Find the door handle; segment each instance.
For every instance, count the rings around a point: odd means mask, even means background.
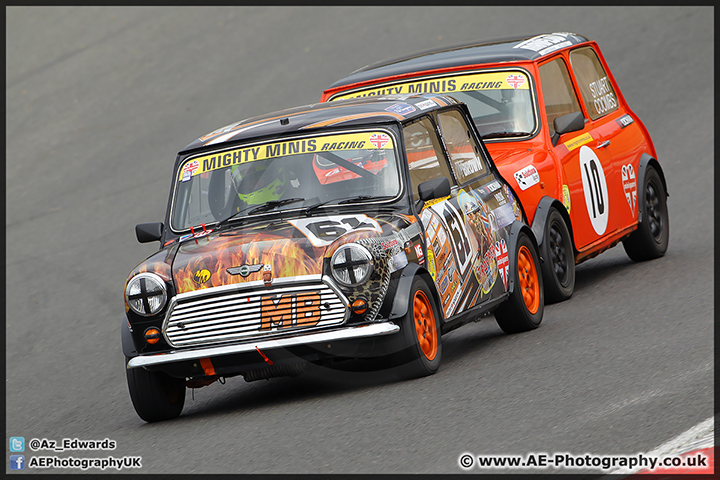
[[[604,148],[610,145],[611,142],[608,139],[597,146],[596,149],[599,149]]]

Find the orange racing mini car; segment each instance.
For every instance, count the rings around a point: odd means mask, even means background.
[[[546,302],[562,301],[572,295],[575,283],[575,265],[593,257],[622,241],[628,256],[635,262],[664,256],[669,239],[666,181],[649,134],[640,119],[630,110],[596,43],[574,33],[553,33],[529,37],[509,38],[444,48],[366,66],[335,82],[321,96],[326,101],[380,95],[413,94],[444,94],[466,103],[499,172],[515,189],[540,246]]]

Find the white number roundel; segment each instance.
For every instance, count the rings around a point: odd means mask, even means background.
[[[602,235],[606,230],[608,221],[609,201],[606,179],[602,166],[595,152],[589,146],[581,146],[579,154],[580,166],[583,188],[587,210],[594,230],[598,235]]]

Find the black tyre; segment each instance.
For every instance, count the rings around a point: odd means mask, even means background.
[[[138,415],[146,422],[154,422],[178,418],[184,406],[186,389],[185,379],[171,377],[161,372],[152,372],[140,367],[126,370],[128,387],[133,405]]]
[[[514,286],[513,291],[507,300],[500,305],[495,311],[495,317],[498,324],[505,333],[514,333],[526,331],[537,328],[542,320],[544,308],[544,296],[542,278],[540,274],[540,264],[537,252],[529,237],[524,233],[520,233],[515,248],[515,255],[514,270],[511,274],[514,279]]]
[[[394,363],[401,378],[416,378],[433,374],[439,369],[442,355],[442,347],[440,323],[440,315],[429,288],[424,280],[419,277],[415,277],[412,284],[409,309],[401,322],[401,326],[406,347],[403,352]]]
[[[571,297],[575,287],[575,262],[573,246],[569,231],[561,214],[555,209],[551,209],[546,222],[544,237],[540,250],[540,254],[544,260],[541,264],[541,268],[545,293],[545,303],[548,304],[563,301]]]
[[[644,188],[639,201],[642,201],[642,219],[638,228],[622,243],[628,256],[635,262],[649,260],[663,256],[667,249],[669,241],[669,219],[667,207],[667,197],[665,189],[659,174],[654,168],[648,167],[645,177]]]

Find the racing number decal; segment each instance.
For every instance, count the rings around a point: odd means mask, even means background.
[[[439,214],[446,224],[450,235],[461,274],[464,275],[472,259],[472,254],[469,241],[469,233],[465,227],[465,223],[456,208],[449,201],[445,201],[431,207]]]
[[[587,209],[593,228],[598,235],[603,235],[607,227],[609,206],[608,203],[608,193],[605,175],[601,164],[597,156],[589,146],[581,146],[579,154],[581,175],[582,179],[583,189]]]
[[[340,236],[353,231],[364,230],[370,230],[382,233],[380,225],[373,219],[361,214],[357,215],[334,216],[304,219],[288,220],[288,222],[303,233],[315,247],[327,246]]]

